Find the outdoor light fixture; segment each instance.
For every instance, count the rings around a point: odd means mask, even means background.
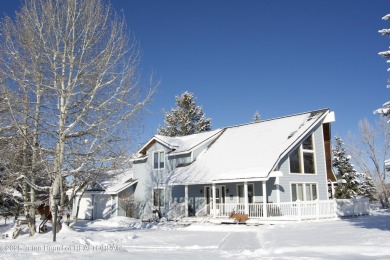
[[[53,204],[56,206],[58,206],[60,203],[61,196],[59,195],[53,195]]]
[[[227,188],[226,191],[226,193],[229,193],[229,188]]]
[[[203,189],[200,189],[200,193],[203,193]]]

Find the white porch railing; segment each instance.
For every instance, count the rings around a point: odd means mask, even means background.
[[[332,218],[337,216],[336,213],[337,207],[335,201],[329,200],[320,201],[316,200],[317,201],[302,201],[278,203],[267,203],[266,206],[267,215],[264,214],[264,210],[263,203],[258,203],[248,204],[247,210],[244,203],[234,204],[217,204],[215,208],[211,206],[210,214],[216,217],[229,217],[232,212],[244,214],[247,214],[249,218],[272,218],[287,219],[302,220],[309,219]]]
[[[299,220],[320,219],[342,217],[362,215],[369,214],[369,199],[360,198],[362,199],[338,200],[325,200],[303,201],[276,203],[267,203],[266,208],[267,214],[264,214],[264,207],[263,203],[249,203],[246,208],[244,203],[230,204],[218,204],[214,206],[212,204],[208,204],[196,212],[196,217],[207,216],[218,218],[229,218],[232,212],[236,213],[247,214],[250,219],[275,220]]]

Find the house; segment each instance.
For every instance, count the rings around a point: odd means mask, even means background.
[[[91,183],[87,188],[84,193],[78,192],[73,200],[72,211],[72,216],[76,216],[77,204],[81,196],[78,219],[86,219],[90,220],[99,219],[107,219],[116,216],[127,216],[127,210],[126,205],[133,196],[138,181],[133,178],[133,172],[131,168],[125,171],[115,172],[111,172],[99,178]],[[72,191],[68,189],[67,194],[70,199]]]
[[[251,218],[264,218],[306,214],[318,216],[319,212],[330,215],[334,214],[332,204],[328,203],[328,184],[336,180],[332,170],[331,157],[331,124],[335,119],[334,113],[326,109],[313,111],[247,124],[229,127],[187,136],[171,137],[156,135],[143,146],[132,159],[134,177],[138,183],[133,195],[136,200],[144,204],[143,216],[149,216],[153,210],[158,210],[170,220],[183,216],[195,216],[227,217],[233,212],[247,214]]]
[[[334,113],[326,109],[322,109],[258,122],[223,128],[186,136],[174,137],[155,135],[131,157],[132,168],[115,181],[97,182],[88,189],[82,197],[79,218],[92,219],[126,215],[125,210],[120,202],[129,198],[137,202],[140,218],[149,218],[156,209],[168,219],[196,216],[207,216],[211,218],[225,218],[234,213],[241,213],[247,215],[252,219],[319,217],[335,216],[334,201],[329,199],[328,186],[336,180],[332,170],[331,155],[331,124],[335,119]]]

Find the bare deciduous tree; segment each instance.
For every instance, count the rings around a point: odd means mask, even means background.
[[[138,42],[128,33],[124,18],[113,11],[111,7],[100,0],[38,0],[32,1],[26,0],[20,11],[16,12],[15,18],[6,17],[1,25],[0,46],[0,77],[12,111],[14,120],[25,140],[25,144],[32,152],[30,167],[26,178],[30,186],[34,188],[36,167],[41,163],[44,153],[49,162],[46,167],[50,180],[61,178],[63,183],[66,177],[72,179],[80,173],[92,175],[116,167],[115,161],[122,159],[123,149],[129,150],[129,129],[137,118],[138,113],[149,101],[157,84],[153,83],[145,84],[141,81],[138,68],[140,56]],[[10,96],[19,96],[17,102],[21,106],[15,106]],[[61,205],[64,204],[65,191],[61,189]],[[35,200],[31,191],[31,202]]]
[[[378,120],[376,127],[374,127],[369,123],[367,119],[361,120],[359,123],[360,136],[358,138],[351,136],[349,150],[353,159],[361,170],[366,173],[369,173],[375,182],[381,203],[384,208],[389,208],[389,200],[388,202],[389,193],[386,187],[386,179],[388,174],[385,166],[385,162],[387,158],[390,146],[390,126],[383,116],[379,122]]]

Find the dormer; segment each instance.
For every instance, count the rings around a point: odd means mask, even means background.
[[[150,140],[135,154],[133,156],[131,160],[136,164],[149,162],[154,170],[159,169],[163,169],[167,167],[166,163],[174,161],[174,165],[169,165],[174,168],[190,164],[195,161],[198,156],[222,133],[223,129],[216,129],[218,130],[209,131],[191,135],[185,136],[171,137],[159,135],[156,135]]]

